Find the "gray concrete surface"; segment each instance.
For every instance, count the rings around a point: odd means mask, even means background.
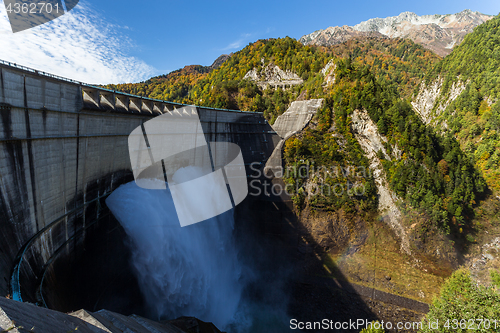
[[[282,153],[286,140],[306,127],[321,106],[324,99],[312,99],[314,100],[298,101],[294,101],[285,113],[284,113],[278,117],[272,127],[274,129],[281,139],[275,148],[270,157],[267,161],[263,172],[268,176],[278,176],[282,174]]]
[[[294,134],[302,130],[309,122],[317,111],[322,106],[323,99],[311,99],[313,100],[298,101],[294,101],[287,110],[287,111],[278,117],[272,127],[282,139],[287,139]]]

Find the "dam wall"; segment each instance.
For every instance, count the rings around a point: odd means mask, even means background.
[[[128,136],[136,127],[158,115],[180,108],[181,104],[140,97],[109,90],[62,78],[13,64],[1,62],[0,68],[0,296],[11,294],[14,299],[41,304],[46,303],[39,290],[44,278],[56,281],[54,276],[45,277],[46,268],[52,266],[55,258],[63,262],[72,262],[71,256],[77,256],[76,252],[85,252],[92,244],[88,236],[96,233],[112,242],[119,230],[117,226],[105,227],[98,224],[113,219],[105,204],[105,198],[121,184],[133,180],[127,144]],[[246,166],[254,162],[263,165],[272,152],[278,138],[261,113],[236,111],[196,107],[208,143],[221,140],[240,145]],[[102,252],[102,257],[113,257],[118,253]]]

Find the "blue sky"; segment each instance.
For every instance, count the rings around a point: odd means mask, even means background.
[[[107,19],[121,26],[125,25],[131,28],[127,34],[141,46],[135,54],[157,69],[172,70],[187,64],[196,64],[209,65],[218,55],[239,50],[250,42],[262,38],[290,36],[297,39],[316,30],[338,25],[354,25],[369,18],[395,16],[404,11],[413,11],[419,15],[456,13],[466,9],[497,15],[500,11],[500,2],[495,0],[463,1],[390,1],[382,3],[378,1],[270,1],[255,0],[247,1],[148,1],[137,7],[134,1],[122,1],[118,7],[110,2],[98,5],[99,1],[93,3]]]
[[[249,43],[264,38],[289,36],[297,39],[305,34],[331,26],[352,25],[376,17],[396,16],[404,11],[412,11],[419,15],[434,14],[450,14],[469,9],[487,14],[497,15],[500,11],[500,2],[495,0],[459,1],[420,1],[414,2],[388,1],[383,3],[372,1],[268,1],[256,0],[248,2],[228,1],[113,1],[81,0],[78,6],[71,13],[41,27],[34,28],[27,32],[9,36],[8,23],[2,21],[3,3],[0,9],[0,46],[0,58],[48,71],[58,71],[57,74],[97,83],[104,81],[137,81],[151,76],[169,72],[190,64],[210,65],[219,55],[237,51]],[[48,63],[51,56],[57,57],[58,68]],[[70,34],[64,31],[67,24],[72,26]],[[25,59],[27,51],[34,52],[30,59]],[[20,34],[26,45],[21,48]],[[44,49],[42,56],[38,56],[35,52]],[[12,48],[20,50],[11,53]]]

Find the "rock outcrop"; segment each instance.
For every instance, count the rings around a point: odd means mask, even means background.
[[[211,70],[217,69],[234,54],[232,53],[228,54],[230,55],[224,54],[223,54],[216,59],[212,64],[213,65],[209,66]]]
[[[262,65],[260,69],[254,68],[245,74],[244,79],[248,79],[254,81],[260,87],[264,89],[269,86],[274,87],[288,88],[294,85],[298,85],[303,83],[303,79],[296,74],[288,70],[284,71],[277,66],[270,62],[267,66],[264,66],[264,60],[262,60]]]
[[[466,89],[466,83],[459,80],[453,83],[451,87],[444,97],[442,91],[443,79],[439,76],[436,80],[429,84],[422,83],[418,94],[411,103],[415,111],[418,113],[425,124],[429,124],[441,114],[448,106],[452,102]]]
[[[27,332],[41,332],[48,333],[71,332],[98,333],[121,333],[125,332],[148,333],[154,332],[159,333],[185,333],[189,332],[210,333],[221,333],[215,325],[190,317],[182,317],[175,320],[158,322],[135,315],[126,316],[106,310],[100,310],[96,312],[81,310],[68,314],[36,306],[32,304],[15,301],[4,298],[0,298],[0,328],[1,332],[10,332],[14,333]]]
[[[359,31],[349,26],[345,25],[341,27],[329,27],[323,30],[319,30],[312,33],[304,36],[299,39],[300,42],[305,45],[321,45],[328,46],[343,43],[351,39],[362,37],[372,37],[385,38],[385,36],[378,32],[374,32],[370,31],[367,32],[363,31]]]
[[[321,71],[321,73],[324,77],[324,84],[327,86],[334,84],[336,79],[335,72],[336,67],[337,67],[333,59],[331,59],[327,64]]]

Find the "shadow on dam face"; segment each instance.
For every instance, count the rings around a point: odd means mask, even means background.
[[[79,230],[60,247],[53,254],[37,275],[20,279],[22,290],[35,290],[33,285],[37,285],[35,295],[24,293],[22,298],[35,299],[39,305],[63,312],[69,312],[81,309],[92,311],[104,309],[128,315],[132,314],[145,315],[143,298],[140,292],[138,282],[133,272],[130,259],[132,254],[125,231],[106,206],[105,201],[106,196],[100,197],[100,193],[106,192],[110,188],[109,177],[105,177],[91,184],[87,189],[88,194],[97,199],[77,214],[73,223]],[[64,224],[53,226],[50,231],[52,235],[63,234]],[[127,172],[118,183],[132,180],[131,176]],[[78,197],[74,199],[77,205],[81,205],[82,198]]]
[[[45,269],[40,291],[42,300],[48,308],[54,309],[62,312],[69,312],[81,309],[92,311],[105,309],[126,315],[135,314],[145,316],[144,301],[140,291],[138,282],[133,272],[130,261],[131,254],[125,232],[118,222],[106,208],[107,212],[98,222],[85,230],[86,236],[76,239],[59,251]]]

